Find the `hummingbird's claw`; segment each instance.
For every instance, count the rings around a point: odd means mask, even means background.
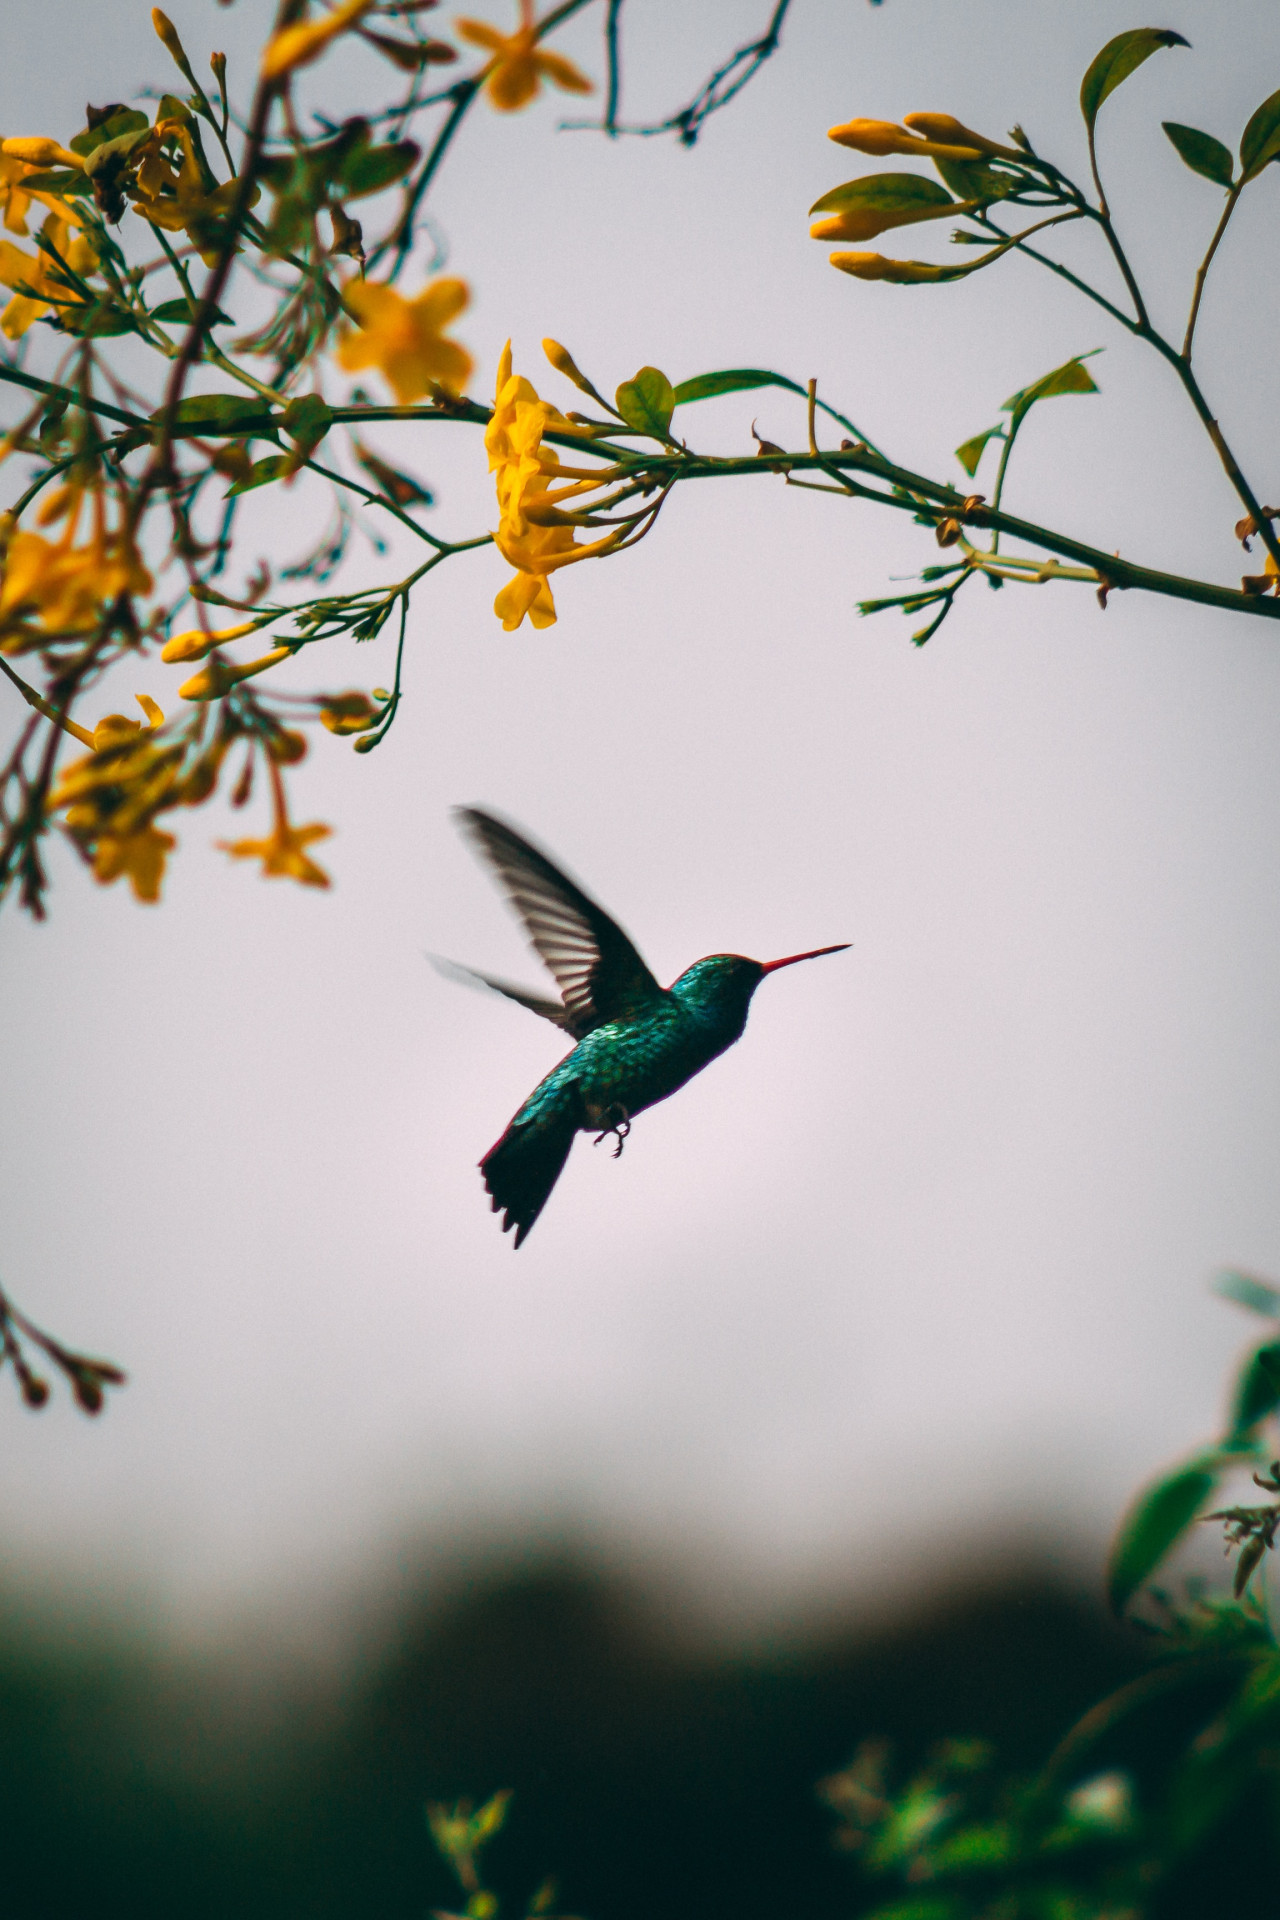
[[[624,1143],[631,1130],[631,1120],[625,1109],[620,1105],[614,1105],[604,1117],[612,1121],[596,1138],[593,1144],[598,1146],[605,1139],[612,1136],[616,1141],[613,1156],[616,1160],[621,1156]]]

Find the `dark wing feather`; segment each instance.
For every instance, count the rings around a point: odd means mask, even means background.
[[[462,984],[495,992],[516,1002],[578,1038],[583,1037],[563,1004],[535,994],[514,984],[461,965],[440,956],[428,955],[432,963],[443,976]]]
[[[662,997],[662,990],[627,936],[610,917],[546,857],[506,823],[476,808],[457,809],[459,822],[498,877],[523,921],[534,948],[559,985],[572,1031],[583,1034],[608,1021],[633,1014]]]

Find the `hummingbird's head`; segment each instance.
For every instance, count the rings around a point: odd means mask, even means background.
[[[735,1015],[744,1023],[750,1001],[761,980],[768,974],[795,963],[846,949],[849,942],[836,946],[808,951],[766,963],[745,956],[730,954],[711,955],[696,962],[673,984],[672,990],[682,1000],[701,1011]]]

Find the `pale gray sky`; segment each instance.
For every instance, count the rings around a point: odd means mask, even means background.
[[[84,1593],[122,1581],[180,1619],[375,1571],[404,1538],[576,1528],[684,1571],[728,1616],[808,1591],[881,1594],[935,1553],[1018,1527],[1093,1566],[1134,1482],[1214,1429],[1224,1370],[1252,1329],[1205,1287],[1222,1261],[1280,1273],[1280,640],[1272,627],[1119,594],[1103,616],[1086,590],[975,591],[922,654],[895,615],[859,622],[854,603],[930,557],[922,531],[758,479],[683,491],[636,553],[558,576],[559,625],[505,636],[489,610],[507,569],[489,552],[446,568],[413,608],[407,701],[393,738],[369,761],[322,737],[296,783],[299,816],[334,821],[328,896],[265,883],[211,848],[227,817],[192,814],[161,910],[97,888],[60,855],[51,925],[0,924],[0,1263],[6,1283],[37,1318],[131,1370],[103,1422],[5,1405],[0,1521],[14,1567],[67,1572]],[[555,132],[559,100],[474,126],[447,161],[433,213],[475,301],[459,326],[487,390],[503,339],[546,394],[570,404],[537,348],[552,333],[608,388],[651,361],[673,377],[747,363],[809,377],[905,461],[938,473],[1015,387],[1093,346],[1101,398],[1057,401],[1029,426],[1010,501],[1153,564],[1236,575],[1235,504],[1167,374],[1073,295],[1015,263],[954,288],[862,287],[831,271],[806,230],[809,203],[862,165],[823,137],[835,120],[943,108],[998,135],[1016,118],[1068,169],[1084,169],[1078,78],[1101,42],[1138,18],[1110,1],[797,0],[783,53],[694,150]],[[487,803],[526,825],[615,911],[664,979],[713,949],[768,955],[848,938],[852,953],[764,983],[742,1045],[637,1126],[620,1164],[582,1141],[539,1227],[517,1257],[489,1214],[474,1163],[558,1051],[551,1028],[437,977],[425,949],[535,982],[536,963],[447,818],[453,802]],[[1270,6],[1173,0],[1161,16],[1195,44],[1152,60],[1104,110],[1103,149],[1118,216],[1170,326],[1219,201],[1175,159],[1159,120],[1191,121],[1230,141],[1280,76],[1280,20]],[[142,7],[12,0],[0,126],[68,137],[94,102],[174,79]],[[1242,209],[1201,323],[1205,385],[1261,491],[1275,497],[1274,227],[1280,178],[1273,168]],[[766,13],[765,0],[632,4],[636,112],[673,107]],[[493,524],[479,436],[439,429],[371,440],[430,479],[446,531]],[[724,399],[686,418],[694,442],[725,450],[802,436],[801,403],[765,394]],[[269,8],[176,0],[169,9],[199,65],[220,45],[242,79]],[[307,544],[304,496],[255,498],[248,556],[286,560]],[[387,681],[389,654],[338,647],[305,685]],[[317,67],[313,90],[338,112],[363,101],[358,74]],[[156,662],[120,687],[174,707],[176,677]],[[556,43],[599,75],[593,26]],[[365,547],[347,577],[392,577]]]

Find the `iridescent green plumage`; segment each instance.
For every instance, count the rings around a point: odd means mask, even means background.
[[[618,1154],[635,1115],[673,1093],[742,1035],[753,993],[767,972],[844,947],[827,947],[766,964],[738,955],[713,955],[693,963],[667,990],[660,986],[627,936],[608,915],[546,857],[506,823],[477,809],[459,809],[458,819],[502,882],[535,947],[561,988],[562,1002],[547,1000],[480,973],[470,977],[526,1006],[574,1035],[577,1045],[530,1095],[480,1164],[494,1211],[504,1212],[503,1231],[514,1229],[517,1248],[528,1234],[565,1163],[576,1131],[616,1136]]]

